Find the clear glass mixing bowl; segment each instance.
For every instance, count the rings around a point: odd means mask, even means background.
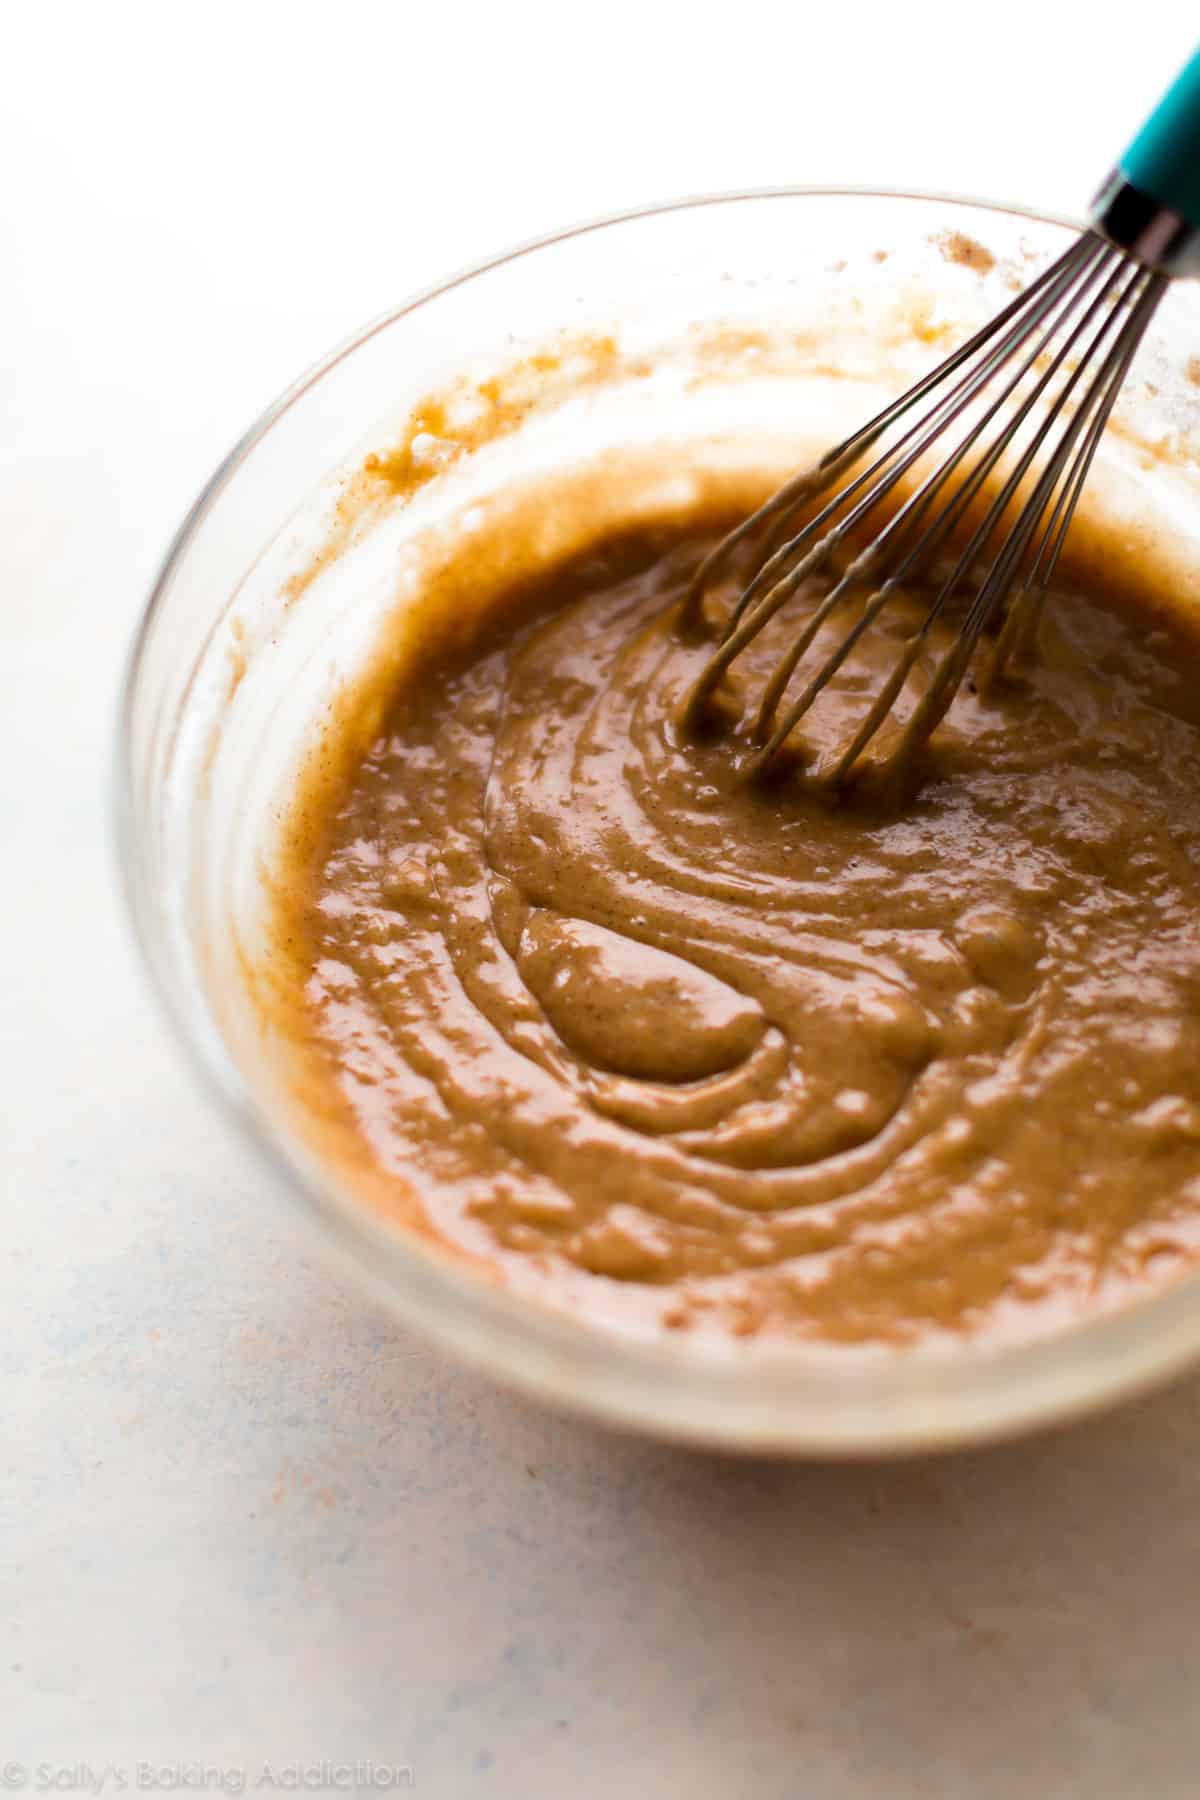
[[[787,466],[906,383],[1068,241],[1071,224],[957,198],[822,190],[777,190],[688,201],[580,226],[486,262],[405,303],[301,379],[244,437],[196,500],[156,579],[128,664],[118,751],[119,847],[133,919],[153,980],[198,1071],[261,1152],[268,1177],[301,1205],[404,1321],[545,1400],[633,1428],[743,1451],[868,1454],[965,1443],[1074,1414],[1163,1377],[1200,1352],[1200,1276],[1057,1337],[1019,1347],[867,1354],[624,1339],[508,1297],[462,1262],[375,1216],[322,1162],[298,1126],[281,1049],[264,1028],[247,976],[261,947],[273,852],[300,757],[400,606],[427,558],[441,553],[473,510],[570,463],[583,472],[615,451],[643,468],[629,498],[656,501],[644,470],[659,469],[664,504],[689,467]],[[1140,358],[1095,486],[1111,511],[1150,517],[1174,542],[1183,587],[1200,592],[1199,293],[1182,287],[1171,291]],[[407,498],[373,510],[355,498],[364,455],[399,445],[414,478]],[[480,429],[481,394],[495,407],[496,430]]]

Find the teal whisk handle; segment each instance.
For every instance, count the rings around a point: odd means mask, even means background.
[[[1118,162],[1120,170],[1132,184],[1200,230],[1200,51],[1196,52]]]
[[[1105,236],[1144,264],[1171,275],[1200,274],[1200,55],[1197,51],[1131,143],[1092,204],[1092,221]]]

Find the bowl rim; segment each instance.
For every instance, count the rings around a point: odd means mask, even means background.
[[[817,184],[758,187],[711,192],[617,210],[522,240],[419,289],[351,334],[292,382],[240,436],[197,494],[167,546],[132,637],[120,685],[112,785],[116,856],[125,904],[151,986],[187,1061],[274,1177],[279,1176],[340,1259],[403,1320],[472,1363],[549,1403],[648,1434],[726,1450],[803,1455],[884,1456],[991,1441],[1086,1413],[1166,1379],[1200,1354],[1200,1272],[1052,1337],[1016,1344],[961,1344],[950,1350],[921,1347],[866,1357],[808,1344],[784,1348],[615,1334],[511,1294],[340,1192],[327,1170],[260,1106],[216,1032],[198,1029],[157,939],[152,890],[139,833],[132,728],[140,678],[155,621],[197,531],[238,472],[279,421],[306,393],[380,332],[466,283],[568,240],[672,213],[776,200],[835,199],[935,203],[1074,231],[1081,223],[1057,213],[940,190]]]

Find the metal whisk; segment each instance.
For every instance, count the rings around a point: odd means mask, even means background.
[[[908,639],[860,725],[821,775],[841,786],[887,720],[940,619],[954,606],[961,616],[899,736],[887,766],[905,767],[947,713],[985,630],[999,626],[987,675],[993,679],[1032,634],[1103,431],[1144,333],[1172,277],[1200,273],[1200,53],[1195,55],[1092,203],[1091,228],[979,332],[811,469],[793,478],[717,547],[696,573],[683,608],[684,626],[700,627],[706,595],[747,552],[752,572],[725,620],[720,641],[684,703],[685,724],[701,722],[726,671],[813,574],[832,569],[834,582],[776,661],[752,717],[747,774],[769,771],[785,743],[903,583],[943,555],[955,554],[916,633]],[[808,651],[842,606],[865,591],[860,609],[793,698],[788,691]],[[931,451],[960,422],[963,431],[939,465],[925,473]],[[891,438],[864,470],[836,486],[882,440]]]

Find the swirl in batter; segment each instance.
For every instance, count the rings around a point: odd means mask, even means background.
[[[720,522],[693,519],[596,546],[569,564],[497,583],[484,626],[464,648],[430,635],[391,693],[385,728],[319,823],[281,922],[295,952],[304,1050],[346,1163],[371,1170],[374,1197],[409,1219],[415,1191],[425,1227],[518,1291],[614,1325],[854,1343],[918,1341],[941,1333],[1031,1337],[1170,1277],[1200,1248],[1200,653],[1190,630],[1160,610],[1075,591],[1053,597],[1037,662],[987,697],[964,690],[937,740],[920,794],[897,808],[861,796],[831,806],[792,770],[764,790],[741,781],[728,735],[681,739],[674,719],[711,646],[678,631],[679,597]],[[912,595],[845,668],[814,729],[844,735],[921,603]]]

